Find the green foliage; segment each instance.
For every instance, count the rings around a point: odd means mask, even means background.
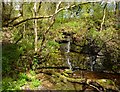
[[[98,37],[99,36],[99,32],[96,31],[95,28],[94,28],[90,29],[91,30],[87,33],[88,35],[88,37],[92,37],[94,39]]]
[[[111,80],[107,80],[107,82],[106,83],[110,85],[113,85],[113,81]]]
[[[9,77],[5,78],[2,80],[2,89],[5,90],[10,90],[14,88],[16,86],[12,84],[13,79],[11,78],[7,78]]]
[[[105,17],[104,22],[103,19],[104,9],[103,11],[104,4],[102,5],[99,3],[86,3],[82,4],[81,2],[68,2],[70,3],[62,2],[59,7],[60,8],[65,8],[65,10],[63,10],[57,13],[54,17],[50,18],[45,18],[37,19],[37,24],[38,40],[37,38],[38,44],[37,42],[38,48],[38,52],[34,52],[35,35],[34,30],[34,21],[32,20],[25,21],[19,25],[15,26],[12,25],[21,21],[28,18],[32,18],[34,13],[33,11],[34,3],[32,2],[25,2],[24,1],[23,6],[21,6],[23,15],[19,18],[12,21],[12,19],[16,18],[20,12],[19,10],[15,10],[16,5],[19,4],[23,4],[21,3],[14,3],[12,2],[8,4],[3,3],[6,5],[3,8],[3,15],[2,13],[3,21],[3,25],[11,21],[11,23],[7,25],[4,29],[6,29],[2,32],[8,31],[11,33],[12,37],[7,39],[7,44],[3,45],[2,61],[4,62],[2,63],[3,69],[3,76],[9,76],[7,75],[14,76],[16,73],[17,77],[15,76],[16,80],[11,78],[3,78],[3,89],[19,89],[24,86],[29,85],[33,86],[31,87],[36,87],[40,85],[42,83],[37,79],[35,78],[35,74],[36,75],[34,71],[30,71],[30,75],[25,74],[26,70],[30,70],[31,68],[34,70],[38,67],[43,65],[44,66],[61,66],[66,65],[66,53],[60,51],[60,49],[61,45],[56,41],[58,40],[62,40],[66,39],[62,32],[70,33],[74,33],[71,37],[71,51],[74,50],[74,51],[69,53],[70,57],[70,61],[75,64],[72,66],[78,66],[81,68],[86,68],[90,66],[86,64],[89,63],[90,59],[88,58],[88,54],[83,54],[81,53],[82,49],[87,45],[88,45],[87,50],[90,52],[96,51],[96,50],[100,49],[99,53],[101,54],[100,58],[98,63],[102,63],[102,66],[107,70],[119,71],[119,38],[118,40],[119,29],[118,17],[117,11],[120,9],[112,11],[114,7],[107,5],[107,7],[105,13]],[[37,2],[37,17],[42,16],[49,16],[53,15],[56,9],[56,3],[48,2],[42,2],[41,4]],[[72,5],[74,4],[75,6],[68,9],[65,7],[68,5]],[[19,74],[18,75],[16,70],[24,72]],[[38,62],[42,62],[44,61],[45,62],[39,65],[38,66]],[[53,20],[55,17],[55,23],[51,24],[54,20]],[[100,31],[101,27],[102,25],[102,30]],[[9,26],[13,26],[12,28]],[[86,49],[83,49],[85,51]],[[37,53],[37,55],[34,54]]]
[[[25,3],[23,6],[23,10],[24,8],[23,14],[24,18],[32,17],[32,9],[31,8],[33,7],[34,3],[32,2],[30,3]]]
[[[31,83],[34,87],[38,87],[41,83],[38,79],[36,79],[32,80],[32,83]]]
[[[20,54],[21,54],[18,50],[18,46],[14,44],[8,44],[4,46],[3,47],[2,52],[3,50],[2,55],[2,66],[3,70],[2,68],[3,72],[3,75],[10,73],[14,70],[16,65],[13,67],[12,64],[15,64],[19,58]]]
[[[54,41],[49,41],[46,45],[50,52],[54,52],[58,50],[57,49],[59,48],[60,45],[56,42]]]
[[[15,83],[12,85],[16,84],[15,88],[13,89],[19,89],[20,91],[20,88],[26,84],[27,84],[27,81],[24,79],[22,79],[20,80],[12,82]]]
[[[16,81],[11,78],[6,77],[6,78],[3,79],[2,84],[2,90],[20,90],[20,86],[21,87],[27,83],[28,82],[24,79],[21,79]]]
[[[20,73],[19,75],[19,79],[22,80],[22,79],[27,80],[28,80],[28,76],[24,73]]]
[[[30,74],[33,76],[37,75],[36,74],[35,71],[30,70]]]
[[[31,85],[34,89],[35,88],[41,85],[41,81],[35,78],[35,74],[36,75],[34,71],[30,71],[30,75],[28,75],[24,73],[20,73],[18,77],[18,79],[14,79],[9,77],[3,78],[2,85],[2,90],[19,90],[23,87],[27,85],[29,85],[31,88]]]

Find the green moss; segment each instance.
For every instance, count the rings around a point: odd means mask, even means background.
[[[31,81],[33,82],[31,84],[35,87],[39,87],[37,86],[41,85],[41,81],[37,80],[39,79],[35,79]]]

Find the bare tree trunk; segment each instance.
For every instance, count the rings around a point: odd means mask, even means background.
[[[106,9],[107,3],[106,3],[103,10],[103,18],[101,24],[100,31],[104,30],[103,29],[103,25],[105,21],[106,13]]]
[[[38,39],[37,32],[37,19],[34,19],[34,27],[35,39],[35,43],[34,41],[35,49],[34,47],[35,51],[36,52],[37,52],[37,48],[38,50],[37,45],[38,41],[36,40]],[[34,8],[33,11],[34,9],[33,17],[36,17],[37,15],[37,2],[35,2],[34,4]]]

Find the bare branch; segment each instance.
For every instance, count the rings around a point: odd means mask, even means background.
[[[58,10],[57,10],[59,7],[61,3],[62,2],[59,2],[56,7],[58,7],[56,10],[54,14],[47,16],[42,16],[29,18],[25,19],[13,24],[12,26],[8,26],[10,27],[14,27],[29,20],[38,19],[51,18],[55,17],[55,15],[57,15],[60,11],[72,8],[76,7],[77,5],[74,4],[73,5],[62,8],[61,8]],[[78,4],[78,5],[83,4],[85,4],[90,3],[88,2],[86,3],[82,3]],[[3,25],[3,27],[6,27],[6,25]]]
[[[39,2],[39,6],[37,10],[37,12],[38,14],[41,7],[42,2]]]
[[[57,12],[61,3],[61,1],[59,2],[58,3],[56,6],[55,14]]]
[[[103,26],[105,19],[106,13],[106,9],[107,3],[106,3],[103,10],[103,17],[100,29],[101,32],[103,30]]]
[[[16,26],[20,24],[29,20],[37,19],[50,18],[52,16],[39,16],[41,17],[36,17],[28,18],[17,23],[13,24],[13,26]]]

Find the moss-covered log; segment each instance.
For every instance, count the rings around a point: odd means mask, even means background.
[[[67,76],[60,74],[62,73],[55,72],[53,72],[51,73],[57,76],[63,80],[65,81],[74,82],[81,83],[85,83],[86,81],[84,78],[80,79],[82,78],[77,79],[79,78],[76,79],[76,78],[65,77]]]
[[[56,76],[59,78],[61,78],[59,79],[65,82],[69,81],[69,82],[82,83],[86,83],[86,79],[84,78],[73,78],[68,76],[70,75],[65,72],[61,72],[63,73],[59,72],[59,73],[53,70],[45,70],[41,72],[49,75]]]

